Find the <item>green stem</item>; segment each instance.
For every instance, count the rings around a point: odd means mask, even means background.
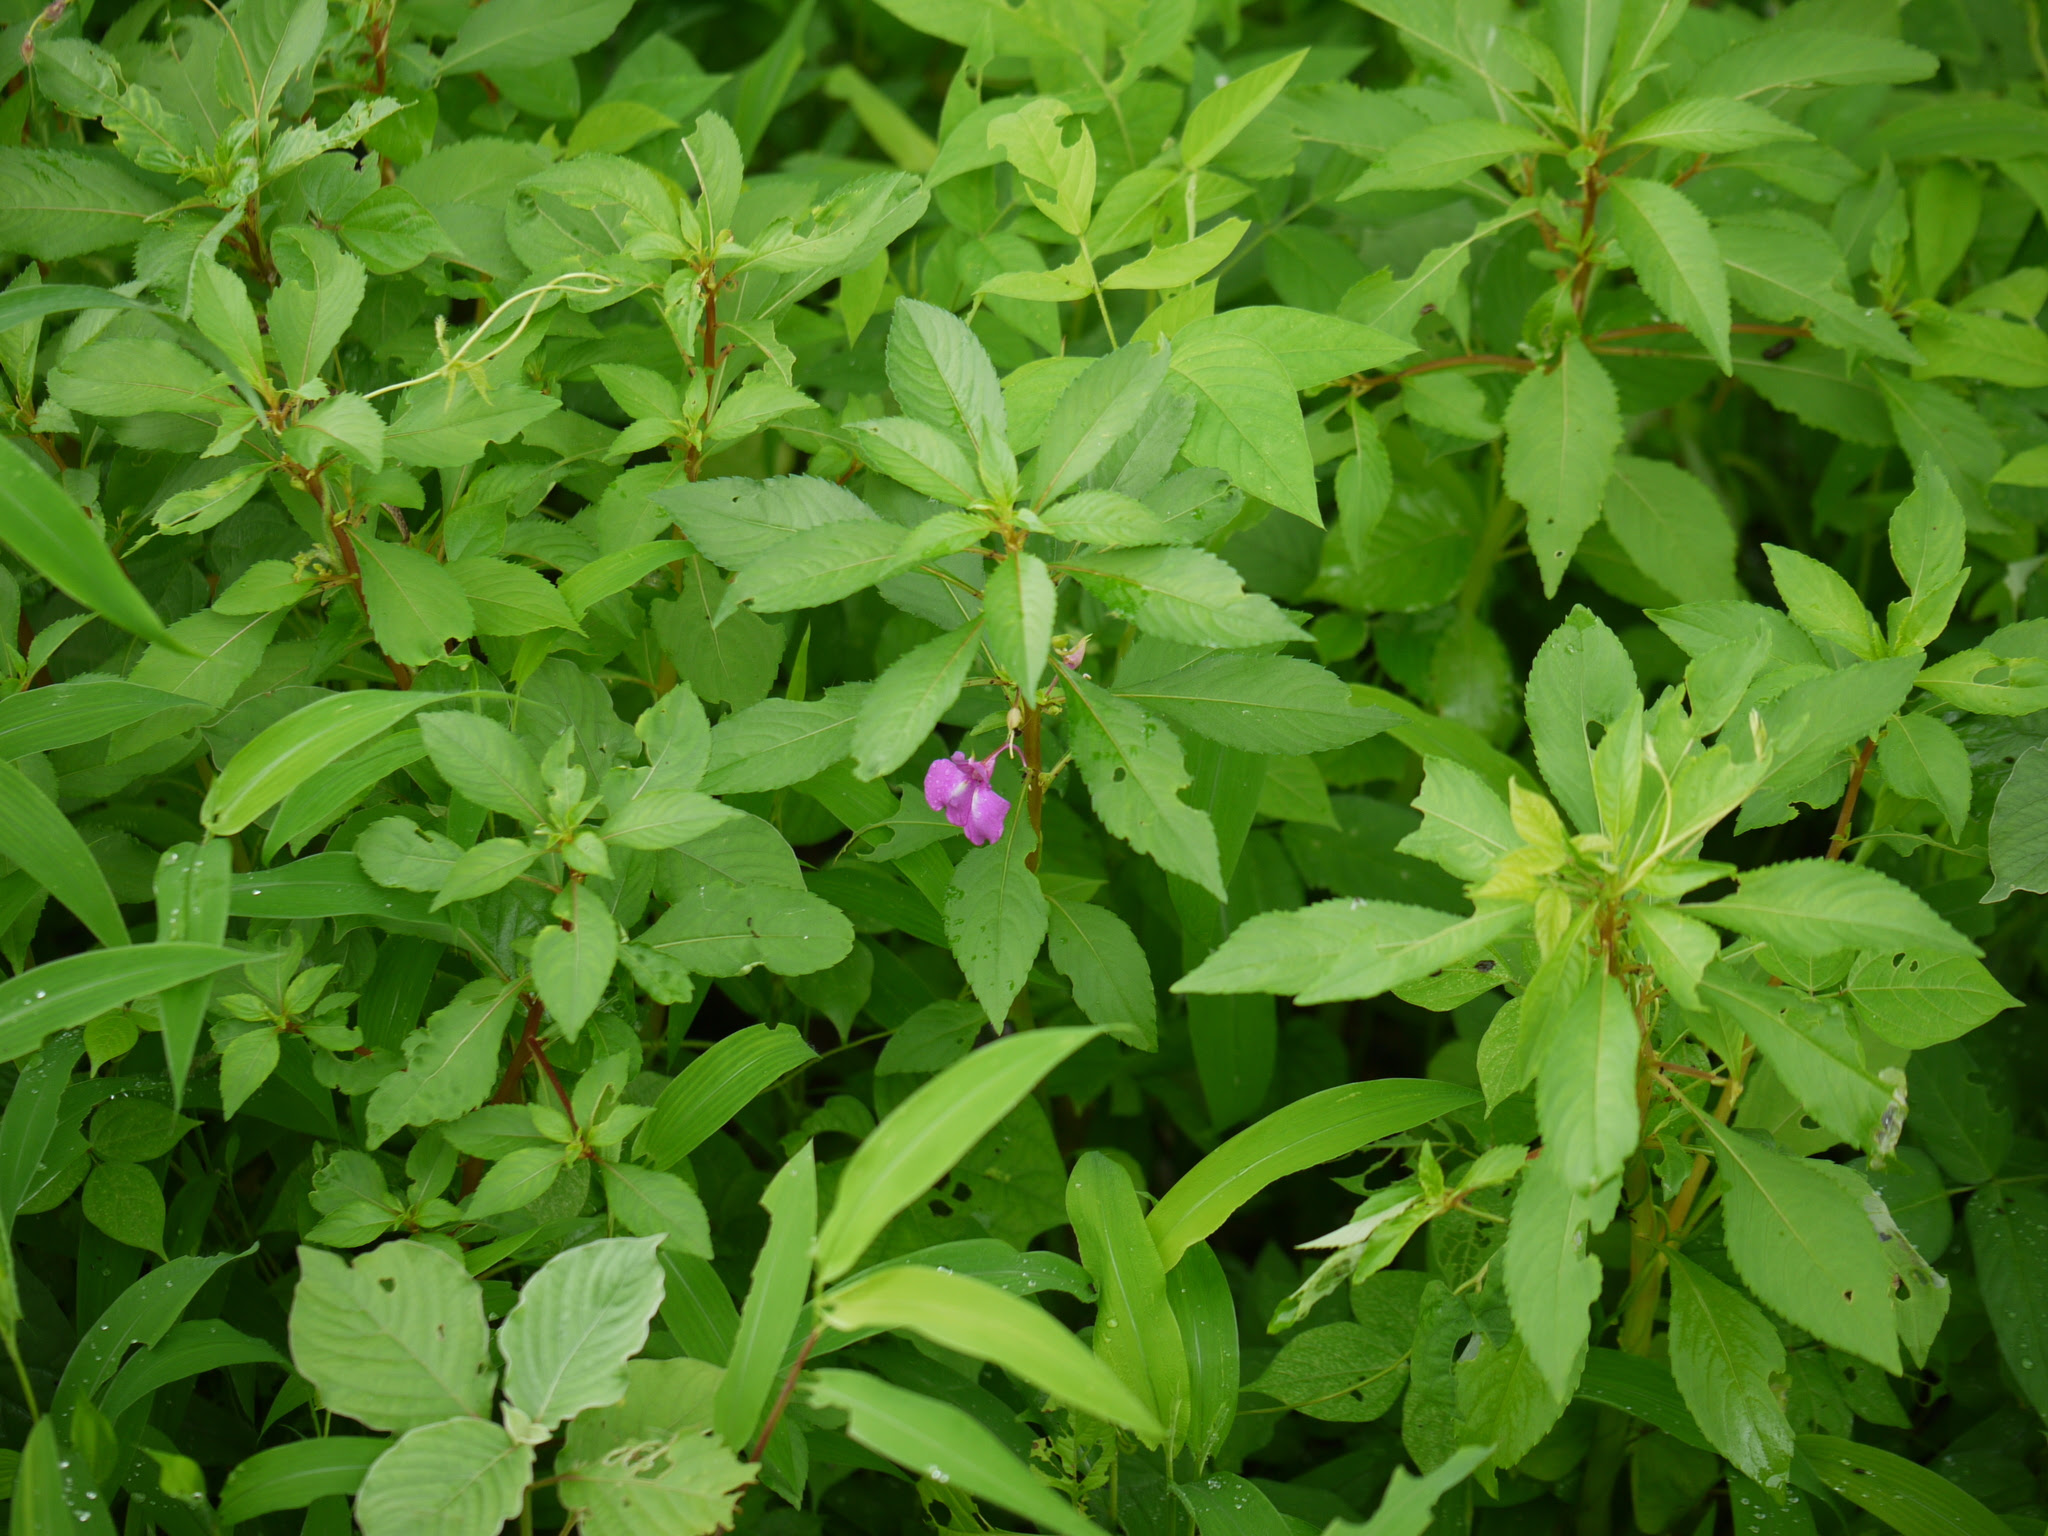
[[[1459,612],[1465,616],[1475,616],[1486,595],[1494,569],[1500,560],[1512,533],[1516,510],[1516,503],[1501,490],[1496,496],[1458,598]]]

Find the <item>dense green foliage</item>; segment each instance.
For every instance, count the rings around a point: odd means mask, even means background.
[[[1610,1536],[2040,1536],[2048,1516],[2048,1050],[2042,1043],[2048,843],[2048,113],[2038,0],[1541,0],[827,0],[686,7],[647,0],[6,0],[0,135],[0,1091],[0,1469],[13,1533],[638,1536],[1042,1530],[1069,1536]]]

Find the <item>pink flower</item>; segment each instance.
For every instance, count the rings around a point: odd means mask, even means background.
[[[957,750],[948,758],[937,759],[929,766],[925,780],[925,794],[929,806],[965,832],[969,843],[979,846],[993,843],[1001,838],[1011,803],[993,789],[991,782],[994,766],[1003,749],[999,749],[984,760],[976,760]]]

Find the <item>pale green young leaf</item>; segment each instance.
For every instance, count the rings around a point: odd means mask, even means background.
[[[1151,406],[1169,370],[1172,350],[1166,345],[1132,344],[1094,360],[1075,360],[1083,370],[1062,390],[1046,421],[1033,468],[1034,504],[1042,506],[1083,480],[1123,436],[1134,429]]]
[[[1240,575],[1227,562],[1206,550],[1169,546],[1079,553],[1060,563],[1059,570],[1075,577],[1111,609],[1135,620],[1141,628],[1158,637],[1204,647],[1235,648],[1294,642],[1303,637],[1295,621],[1263,594],[1245,592]]]
[[[1227,149],[1251,122],[1258,117],[1290,81],[1309,52],[1304,49],[1267,63],[1219,86],[1197,103],[1183,128],[1180,140],[1180,162],[1191,170],[1201,168]]]
[[[818,700],[769,699],[728,715],[710,730],[708,765],[700,786],[705,792],[719,794],[775,789],[813,777],[848,756],[868,690],[842,686]]]
[[[1544,781],[1573,825],[1583,832],[1600,830],[1600,811],[1595,789],[1593,725],[1604,735],[1640,705],[1633,661],[1611,630],[1586,608],[1576,606],[1565,622],[1546,639],[1531,666],[1527,696],[1528,727]]]
[[[573,882],[555,905],[560,922],[543,928],[533,939],[532,966],[534,987],[559,1029],[573,1041],[605,995],[616,963],[620,939],[618,927],[607,905],[583,882]]]
[[[1769,143],[1812,139],[1812,135],[1753,102],[1729,97],[1683,99],[1651,113],[1615,140],[1616,146],[1639,145],[1696,154],[1726,153],[1754,148]]]
[[[851,747],[858,774],[873,779],[896,769],[927,739],[941,716],[954,702],[982,643],[982,628],[978,621],[939,635],[894,661],[869,690],[855,723]]]
[[[1154,291],[1182,288],[1198,281],[1233,253],[1249,228],[1248,220],[1234,218],[1225,220],[1192,239],[1168,246],[1156,246],[1147,254],[1123,265],[1103,279],[1101,285],[1105,290]]]
[[[454,1119],[481,1104],[491,1091],[499,1071],[499,1047],[518,1000],[518,988],[503,981],[486,977],[470,983],[426,1019],[424,1029],[410,1031],[405,1038],[405,1069],[382,1079],[366,1102],[367,1145],[379,1146],[401,1127]]]

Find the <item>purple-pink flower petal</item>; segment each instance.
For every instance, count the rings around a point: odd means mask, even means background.
[[[961,790],[973,783],[963,764],[967,761],[964,754],[955,752],[952,757],[936,759],[928,767],[924,786],[927,803],[934,812],[945,813]]]
[[[973,759],[959,751],[929,764],[925,780],[925,795],[929,806],[967,834],[969,842],[979,846],[1000,840],[1011,803],[990,786],[994,768],[1002,748],[984,760]]]
[[[1012,804],[988,785],[979,785],[974,789],[964,818],[955,822],[963,828],[969,843],[979,846],[994,843],[1002,837],[1006,819]]]

